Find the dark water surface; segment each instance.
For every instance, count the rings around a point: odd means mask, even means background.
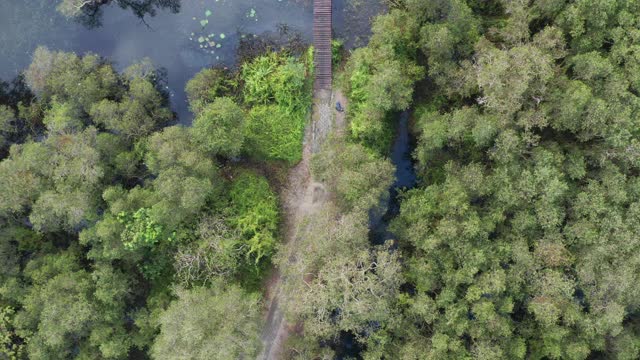
[[[396,135],[391,152],[390,158],[395,168],[395,180],[389,191],[389,197],[385,213],[380,217],[374,217],[371,223],[370,240],[373,244],[381,245],[388,240],[395,240],[394,236],[388,229],[390,222],[399,214],[400,208],[400,200],[399,195],[402,190],[406,190],[415,187],[417,179],[414,167],[414,162],[411,155],[415,145],[409,131],[409,112],[406,111],[400,114],[399,120],[397,126]]]
[[[184,88],[187,81],[202,68],[214,65],[234,66],[236,58],[236,53],[241,37],[274,33],[282,23],[292,31],[300,33],[304,40],[311,42],[313,17],[312,0],[182,0],[177,14],[168,10],[158,9],[155,16],[136,17],[130,10],[124,10],[114,4],[102,6],[101,27],[89,28],[64,17],[55,10],[61,0],[0,0],[0,80],[11,80],[30,64],[33,52],[37,46],[43,45],[52,50],[74,51],[79,54],[93,52],[113,61],[118,69],[122,69],[146,57],[150,58],[154,64],[167,70],[169,91],[173,108],[177,112],[182,123],[189,123],[192,116],[188,110]],[[350,45],[363,44],[368,33],[370,16],[381,10],[378,0],[334,0],[334,29],[336,36],[345,38]],[[202,20],[208,21],[203,27]]]

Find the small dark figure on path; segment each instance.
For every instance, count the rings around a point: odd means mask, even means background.
[[[340,102],[336,102],[336,110],[339,112],[343,112],[344,110],[344,109],[341,104]]]

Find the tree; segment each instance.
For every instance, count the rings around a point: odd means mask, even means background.
[[[196,117],[190,130],[197,144],[208,152],[221,155],[227,157],[234,157],[239,155],[243,145],[245,133],[244,124],[245,120],[243,111],[231,98],[224,97],[215,99],[212,103],[206,105]]]
[[[39,47],[34,52],[33,61],[25,73],[26,82],[30,88],[38,97],[39,102],[48,102],[54,95],[59,102],[66,103],[85,113],[89,113],[92,105],[102,99],[118,97],[120,95],[119,78],[117,74],[109,64],[98,56],[90,53],[81,58],[73,53],[57,52],[51,51],[44,47]]]
[[[195,288],[191,290],[176,289],[178,299],[172,302],[164,313],[160,317],[160,332],[151,349],[151,355],[157,359],[181,359],[185,357],[192,359],[227,359],[256,357],[260,344],[258,332],[260,315],[259,297],[255,294],[246,294],[239,287],[232,286],[224,290],[216,287],[212,288]]]
[[[49,132],[53,134],[57,133],[72,132],[76,130],[82,129],[83,125],[81,114],[72,105],[65,103],[59,103],[54,101],[44,117],[43,122]]]
[[[163,96],[156,90],[155,85],[143,78],[135,78],[130,82],[128,91],[121,102],[116,102],[111,100],[105,99],[91,107],[90,113],[94,122],[104,125],[108,129],[113,130],[126,136],[132,138],[139,138],[149,134],[153,131],[158,129],[173,119],[173,115],[171,111],[165,107]]]
[[[198,239],[195,243],[182,246],[176,251],[174,266],[177,278],[182,286],[205,286],[214,283],[222,278],[228,280],[238,273],[243,254],[244,240],[241,233],[236,229],[232,228],[225,219],[216,217],[206,217],[199,222],[197,231]]]
[[[82,271],[74,271],[59,274],[41,283],[28,294],[23,303],[24,309],[17,314],[15,322],[21,336],[29,339],[27,347],[29,358],[34,359],[65,358],[70,356],[77,341],[86,340],[93,323],[96,319],[96,307],[91,301],[92,286],[88,274]]]
[[[347,212],[358,210],[366,210],[378,208],[383,200],[388,196],[388,190],[393,181],[393,166],[388,160],[379,158],[368,152],[363,146],[356,144],[345,144],[334,139],[327,142],[323,151],[314,158],[312,164],[314,173],[317,180],[322,181],[328,185],[332,193],[336,195],[338,204]]]
[[[188,81],[186,85],[185,90],[192,111],[197,114],[208,104],[212,103],[219,97],[229,96],[234,90],[234,86],[231,80],[229,79],[230,75],[226,70],[219,68],[214,68],[210,69],[204,69],[196,74],[193,78]]]

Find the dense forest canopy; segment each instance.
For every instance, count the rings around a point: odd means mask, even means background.
[[[421,185],[403,195],[400,215],[392,224],[399,241],[405,284],[397,290],[391,310],[398,313],[378,326],[378,331],[357,334],[368,345],[364,358],[449,359],[503,359],[532,358],[575,359],[598,358],[636,359],[639,355],[638,302],[640,215],[638,138],[640,102],[638,83],[640,4],[632,0],[556,1],[394,0],[389,14],[376,18],[369,47],[356,50],[348,63],[345,75],[352,109],[350,127],[352,138],[377,152],[389,142],[389,112],[412,107],[418,143],[414,153]]]
[[[2,86],[0,186],[0,305],[1,353],[12,358],[47,359],[88,358],[124,359],[146,353],[158,358],[210,358],[215,350],[221,359],[255,355],[259,348],[260,295],[257,288],[275,250],[279,229],[280,210],[275,190],[258,167],[247,166],[251,161],[268,163],[277,169],[300,157],[302,146],[302,129],[309,106],[309,73],[308,59],[283,52],[264,55],[248,61],[241,72],[206,68],[188,84],[187,91],[196,118],[192,127],[173,125],[174,115],[168,107],[163,74],[146,59],[118,74],[108,61],[90,53],[84,56],[38,48],[23,78]]]
[[[311,160],[312,178],[327,201],[295,227],[294,240],[283,245],[283,206],[278,192],[283,173],[303,159],[303,138],[311,104],[312,49],[295,57],[289,51],[271,52],[248,59],[234,71],[220,68],[203,69],[185,86],[194,120],[192,127],[177,126],[163,86],[166,75],[146,59],[121,72],[96,54],[79,55],[38,48],[23,76],[0,87],[0,353],[14,359],[253,358],[260,351],[265,275],[274,262],[282,275],[280,304],[292,328],[281,356],[293,359],[327,359],[348,355],[366,359],[632,359],[640,358],[640,46],[640,2],[627,0],[388,0],[389,11],[375,19],[369,44],[346,54],[335,41],[336,86],[348,96],[345,129],[339,127]],[[400,111],[411,110],[417,185],[390,199],[394,168],[388,156]],[[399,213],[391,222],[392,240],[379,245],[371,240],[371,225],[385,213],[389,200],[400,201]],[[59,9],[77,17],[90,10],[74,0],[65,0]],[[348,338],[356,341],[349,355],[341,349]],[[146,1],[151,8],[171,5]],[[94,1],[96,9],[109,1]]]

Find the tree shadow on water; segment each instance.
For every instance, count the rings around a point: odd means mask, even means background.
[[[105,5],[115,4],[125,10],[130,10],[136,17],[140,18],[143,23],[148,26],[145,20],[146,15],[152,17],[156,15],[158,10],[167,10],[173,13],[179,13],[181,6],[181,0],[63,0],[57,8],[60,13],[66,17],[72,19],[88,28],[94,28],[102,26],[103,9]]]

